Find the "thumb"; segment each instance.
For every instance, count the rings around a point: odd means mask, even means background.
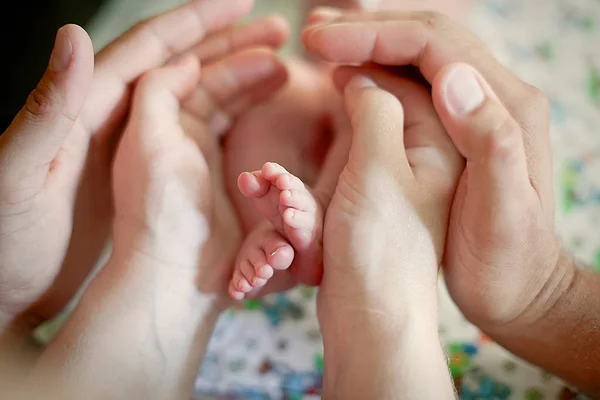
[[[56,156],[77,119],[86,99],[89,86],[92,80],[94,64],[94,52],[90,38],[83,29],[75,25],[66,25],[57,31],[55,44],[47,70],[36,88],[29,96],[25,106],[17,115],[3,136],[0,145],[3,149],[0,159],[0,164],[7,162],[1,158],[9,157],[11,161],[11,170],[21,174],[31,175],[32,168],[48,165]]]
[[[369,167],[378,162],[390,168],[395,172],[412,173],[405,151],[403,134],[404,128],[404,115],[401,103],[394,95],[377,87],[371,79],[357,74],[345,88],[345,97],[346,109],[350,119],[353,131],[352,142],[350,153],[350,158],[362,168]]]
[[[509,194],[515,201],[519,195],[527,192],[519,189],[530,187],[526,158],[520,125],[510,114],[484,79],[476,70],[465,64],[452,64],[440,71],[433,81],[432,92],[435,107],[449,135],[460,152],[467,161],[467,173],[471,188],[488,199],[480,199],[488,204],[499,204],[498,200]]]

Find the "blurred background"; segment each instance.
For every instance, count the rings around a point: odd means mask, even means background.
[[[4,131],[14,116],[24,103],[27,96],[41,77],[49,59],[53,44],[56,30],[65,23],[70,22],[85,26],[108,1],[104,0],[56,0],[52,1],[44,0],[34,0],[12,2],[10,11],[5,8],[0,14],[0,31],[2,39],[0,43],[0,51],[2,61],[0,65],[0,75],[4,78],[2,83],[3,95],[0,101],[0,132]]]

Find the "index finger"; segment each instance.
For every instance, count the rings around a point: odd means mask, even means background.
[[[194,0],[170,11],[149,19],[138,24],[108,46],[97,55],[96,69],[100,74],[105,73],[118,78],[127,84],[138,78],[142,73],[161,66],[173,57],[182,53],[190,48],[204,38],[207,34],[227,27],[248,13],[252,8],[253,0]]]
[[[484,44],[467,29],[440,14],[431,12],[364,12],[362,13],[345,13],[336,18],[310,25],[305,29],[302,36],[304,44],[309,51],[328,61],[343,64],[362,64],[368,62],[391,66],[412,65],[418,68],[423,76],[431,83],[438,72],[448,65],[457,62],[466,63],[477,69],[486,78],[500,98],[515,98],[515,87],[507,83],[519,81],[519,87],[523,87],[523,83],[515,77],[513,73],[499,63]]]

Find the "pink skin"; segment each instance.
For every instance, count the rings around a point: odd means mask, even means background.
[[[247,293],[264,286],[277,270],[286,270],[296,261],[294,265],[299,272],[299,280],[303,283],[315,285],[319,283],[322,275],[322,234],[324,213],[321,203],[304,184],[299,178],[291,174],[278,164],[269,162],[264,164],[260,171],[242,173],[238,179],[239,190],[245,197],[253,199],[256,208],[267,220],[257,227],[247,238],[239,254],[234,274],[229,286],[229,292],[234,299],[243,299]]]
[[[239,251],[230,291],[234,298],[242,298],[250,288],[253,295],[284,291],[298,284],[319,285],[322,273],[321,242],[322,211],[329,202],[341,171],[347,160],[349,136],[345,134],[349,125],[340,95],[335,90],[328,76],[311,64],[295,60],[287,62],[289,78],[287,86],[269,102],[247,113],[226,136],[224,153],[225,177],[229,195],[239,216],[246,238]],[[263,164],[270,161],[285,165],[286,171],[273,164],[262,168]],[[312,188],[306,188],[302,181]],[[262,170],[249,173],[257,168]]]
[[[298,61],[287,61],[288,81],[285,87],[271,100],[254,108],[242,116],[225,138],[224,159],[225,176],[228,193],[239,215],[242,228],[248,234],[265,219],[256,212],[251,202],[238,190],[237,181],[242,172],[260,169],[265,162],[271,161],[284,165],[287,170],[312,186],[316,183],[323,161],[323,157],[328,145],[325,123],[328,111],[328,95],[335,92],[329,79],[309,64]]]

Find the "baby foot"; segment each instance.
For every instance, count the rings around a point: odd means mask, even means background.
[[[322,274],[322,244],[323,210],[322,205],[300,179],[286,171],[283,167],[275,163],[266,163],[260,171],[241,174],[238,180],[238,187],[245,197],[254,199],[258,211],[267,219],[270,224],[262,225],[247,238],[239,256],[230,291],[233,297],[237,298],[255,288],[262,287],[271,277],[275,269],[289,269],[290,274],[300,283],[310,285],[319,285]],[[264,266],[261,251],[271,256],[266,247],[275,245],[277,252],[284,252],[277,267],[268,262]],[[279,242],[274,241],[274,233],[280,237]],[[269,242],[268,246],[264,242]]]
[[[277,232],[273,228],[271,224],[266,221],[262,225],[258,226],[254,231],[250,233],[244,241],[235,264],[234,273],[229,285],[229,292],[232,297],[237,300],[243,299],[249,292],[257,290],[265,285],[273,276],[275,271],[279,271],[288,269],[294,259],[294,251],[290,244]]]

